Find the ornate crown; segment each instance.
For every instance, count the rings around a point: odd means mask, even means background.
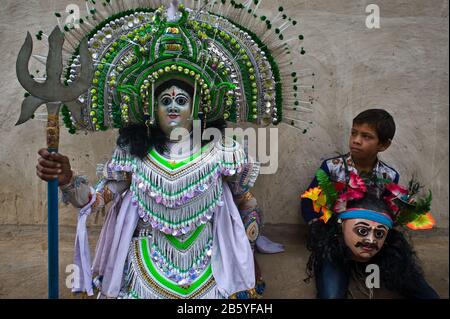
[[[188,1],[191,9],[175,1],[170,2],[167,9],[161,5],[168,1],[133,1],[103,1],[101,9],[95,7],[95,1],[90,0],[85,3],[91,15],[62,27],[65,31],[65,49],[70,48],[72,52],[66,64],[65,83],[70,86],[80,75],[81,67],[80,44],[85,38],[94,63],[95,73],[90,89],[73,101],[63,103],[62,112],[65,124],[72,134],[78,129],[95,131],[122,127],[130,123],[142,122],[155,123],[155,89],[168,79],[178,79],[186,82],[194,88],[193,118],[198,118],[200,112],[207,121],[213,121],[221,118],[233,122],[250,122],[261,125],[277,124],[283,121],[297,127],[301,119],[284,117],[282,111],[310,111],[311,101],[305,102],[300,100],[301,88],[314,89],[312,84],[301,86],[298,82],[299,74],[294,70],[290,51],[296,44],[302,54],[306,53],[298,43],[303,40],[303,35],[297,35],[287,38],[287,29],[297,26],[297,22],[286,15],[282,6],[271,20],[257,14],[261,1],[246,1],[242,3],[235,1]],[[252,33],[251,27],[259,30]]]

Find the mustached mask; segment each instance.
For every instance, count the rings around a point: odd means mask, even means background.
[[[355,173],[350,172],[348,182],[332,181],[327,173],[320,168],[316,173],[316,178],[318,182],[318,186],[310,188],[301,195],[301,199],[310,199],[314,211],[325,224],[335,215],[341,224],[345,243],[352,252],[354,261],[367,262],[382,249],[388,233],[390,229],[396,226],[405,226],[413,230],[431,229],[436,223],[430,212],[432,195],[430,190],[427,196],[417,196],[419,190],[422,186],[414,179],[409,182],[408,187],[396,184],[388,180],[371,182],[368,187],[364,180]]]
[[[354,260],[360,262],[367,262],[379,252],[383,246],[390,228],[394,225],[387,206],[384,201],[370,194],[366,194],[366,196],[360,200],[349,202],[345,211],[338,214],[339,218],[342,222],[342,230],[345,243],[352,252]]]

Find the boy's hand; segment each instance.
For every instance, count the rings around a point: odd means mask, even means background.
[[[38,159],[38,163],[36,166],[36,173],[41,179],[45,181],[49,181],[57,178],[60,187],[61,186],[68,184],[71,180],[73,174],[71,168],[69,158],[58,153],[49,153],[47,149],[44,148],[37,151],[40,156]]]

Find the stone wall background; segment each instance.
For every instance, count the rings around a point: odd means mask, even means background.
[[[401,181],[406,182],[413,173],[433,191],[433,213],[440,228],[448,228],[449,210],[449,157],[448,153],[449,95],[448,83],[449,37],[448,0],[307,0],[273,1],[265,0],[261,7],[269,17],[280,4],[299,21],[305,40],[303,44],[307,52],[303,57],[296,53],[296,63],[305,69],[312,69],[316,73],[314,113],[303,115],[314,124],[305,134],[284,124],[279,126],[279,168],[276,175],[263,175],[258,179],[254,192],[264,211],[266,223],[303,223],[298,214],[298,194],[305,189],[323,159],[347,150],[347,141],[353,117],[366,108],[383,107],[394,116],[397,126],[396,136],[391,147],[382,155],[382,159],[398,169],[402,176]],[[77,0],[1,0],[0,13],[0,137],[0,224],[25,225],[46,223],[46,185],[35,176],[35,168],[38,149],[45,146],[45,121],[32,120],[18,127],[14,126],[18,118],[24,91],[15,77],[15,59],[28,31],[33,35],[42,30],[49,35],[56,22],[54,11],[62,12],[69,3],[80,4],[82,9],[85,1]],[[95,164],[106,161],[115,143],[116,132],[98,133],[91,135],[70,135],[62,129],[60,152],[71,157],[73,169],[95,180]],[[373,2],[380,7],[381,29],[367,29],[365,7]],[[76,209],[60,205],[60,225],[76,225]],[[45,45],[35,41],[34,53],[46,54]],[[29,70],[44,70],[43,66],[32,63]]]

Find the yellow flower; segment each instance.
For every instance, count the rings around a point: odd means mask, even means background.
[[[317,200],[319,196],[322,191],[322,190],[319,185],[318,187],[308,189],[308,190],[304,192],[301,196],[301,198],[307,198],[313,200],[311,201],[315,201]]]
[[[327,223],[329,219],[330,219],[332,215],[332,211],[330,210],[326,207],[322,207],[322,211],[323,215],[319,218],[325,222],[323,223]]]
[[[301,198],[306,198],[311,199],[313,206],[313,210],[317,213],[322,213],[322,216],[319,218],[322,220],[326,223],[329,219],[331,217],[332,211],[328,209],[329,208],[325,205],[327,204],[327,199],[320,186],[314,188],[312,188],[306,191],[306,192],[301,195]]]
[[[319,210],[321,208],[326,206],[326,195],[321,192],[318,197],[315,203],[313,202],[317,208]]]

